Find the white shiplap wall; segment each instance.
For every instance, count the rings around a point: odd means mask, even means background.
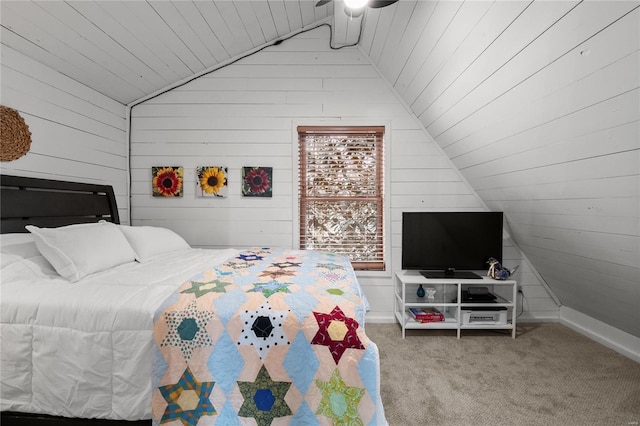
[[[279,46],[274,46],[133,107],[131,140],[132,220],[133,225],[157,225],[173,229],[195,246],[221,247],[274,246],[293,247],[295,238],[296,221],[297,138],[294,130],[298,124],[377,124],[386,126],[389,213],[387,230],[391,249],[390,268],[399,269],[400,249],[401,212],[408,210],[483,210],[484,206],[432,139],[362,52],[355,48],[333,50],[329,48],[329,28],[324,26],[291,38]],[[523,264],[517,277],[528,290],[528,311],[523,315],[532,318],[556,318],[558,309],[514,246],[506,242],[508,265]],[[372,305],[371,320],[391,320],[393,307],[391,272],[363,275],[360,280]],[[195,198],[195,167],[203,165],[220,165],[229,167],[229,196],[224,199]],[[182,165],[185,171],[185,189],[183,198],[164,199],[151,197],[151,166]],[[274,190],[272,198],[242,198],[240,186],[241,166],[272,166],[274,170]]]
[[[128,223],[128,151],[126,133],[126,110],[125,106],[4,45],[1,51],[1,104],[19,111],[29,128],[32,140],[30,150],[25,156],[13,161],[0,163],[0,170],[4,174],[113,185],[122,223]]]
[[[504,210],[513,237],[562,304],[633,335],[640,336],[640,65],[640,1],[444,1],[422,2],[407,1],[369,14],[362,47],[486,204],[493,210]]]

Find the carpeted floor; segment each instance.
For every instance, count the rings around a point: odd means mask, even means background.
[[[519,324],[516,339],[500,331],[463,330],[461,340],[456,338],[454,330],[407,330],[407,339],[402,339],[399,324],[367,323],[366,334],[378,345],[381,359],[381,391],[387,419],[391,426],[430,425],[446,426],[557,425],[610,425],[631,426],[640,424],[640,364],[562,325],[553,323]]]

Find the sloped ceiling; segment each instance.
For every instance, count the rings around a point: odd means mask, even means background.
[[[135,0],[123,1],[6,1],[1,2],[2,43],[124,104],[128,104],[174,84],[219,66],[328,17],[333,10],[331,6],[314,7],[314,2],[309,0],[296,1],[270,0],[244,1],[168,1],[164,0],[148,1]]]
[[[640,93],[640,19],[639,2],[593,1],[572,1],[422,2],[401,2],[387,9],[368,12],[361,46],[491,210],[503,210],[513,238],[562,304],[640,337],[640,204],[639,200],[640,144],[639,119]]]
[[[347,19],[338,0],[317,9],[311,0],[207,1],[1,1],[1,42],[126,105],[304,30],[325,22],[333,23],[332,45],[357,43],[491,209],[504,211],[511,236],[563,304],[640,338],[640,10],[638,1],[401,1],[383,9],[368,9],[363,18]]]

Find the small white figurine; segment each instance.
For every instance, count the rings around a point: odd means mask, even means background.
[[[435,296],[436,290],[437,289],[431,288],[426,288],[425,290],[427,294],[427,298],[432,301],[433,301]]]

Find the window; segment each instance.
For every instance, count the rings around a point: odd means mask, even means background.
[[[300,126],[298,130],[299,142],[299,192],[300,248],[329,251],[348,256],[355,270],[384,270],[384,205],[383,146],[384,126],[374,127],[330,127]]]

